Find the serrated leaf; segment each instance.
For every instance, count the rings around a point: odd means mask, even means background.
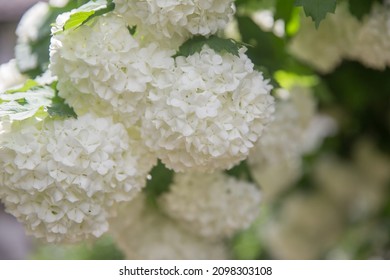
[[[46,109],[50,117],[71,118],[69,117],[76,118],[77,118],[77,114],[74,112],[73,108],[66,104],[65,99],[62,98],[57,95],[52,98],[51,103]]]
[[[196,53],[199,53],[202,49],[204,45],[208,45],[210,48],[219,53],[223,52],[227,52],[237,56],[239,55],[239,50],[243,45],[231,39],[226,39],[215,36],[211,36],[208,38],[201,36],[196,36],[186,41],[180,48],[176,56],[183,56],[187,57]]]
[[[328,13],[334,13],[336,8],[337,0],[296,0],[295,3],[296,6],[302,6],[305,12],[305,15],[312,18],[315,23],[316,28],[318,28],[321,22],[325,18]]]
[[[74,28],[76,28],[86,23],[95,17],[100,16],[114,10],[116,4],[111,1],[97,1],[95,2],[90,2],[80,7],[78,11],[71,14],[69,18],[65,23],[63,27],[63,31]]]

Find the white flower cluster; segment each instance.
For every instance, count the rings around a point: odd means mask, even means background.
[[[381,70],[390,65],[390,3],[386,2],[382,4],[375,3],[369,14],[365,16],[361,22],[348,12],[348,5],[346,1],[338,5],[335,14],[328,14],[326,18],[317,30],[312,22],[307,18],[302,21],[300,31],[293,39],[290,46],[290,50],[293,55],[312,66],[319,71],[323,73],[329,73],[345,58],[359,61],[368,67]]]
[[[12,87],[14,87],[22,84],[28,78],[24,76],[24,75],[20,73],[19,69],[17,68],[16,61],[17,60],[13,59],[8,62],[0,65],[0,93],[2,93],[6,90]]]
[[[235,11],[233,0],[173,0],[169,1],[161,0],[145,0],[141,1],[123,0],[114,0],[116,7],[116,12],[123,16],[127,21],[130,26],[136,26],[140,33],[158,40],[167,42],[174,46],[178,46],[192,35],[200,35],[207,36],[215,33],[219,30],[223,29],[232,18]]]
[[[200,236],[213,240],[218,240],[231,237],[236,233],[249,227],[259,214],[260,207],[259,207],[261,196],[259,189],[253,184],[245,181],[241,181],[222,173],[207,174],[189,173],[177,173],[169,191],[160,198],[160,206],[169,216],[182,226],[191,232]]]
[[[25,224],[29,233],[37,237],[45,238],[50,242],[66,241],[73,242],[84,239],[90,235],[99,236],[108,229],[107,219],[110,213],[110,208],[113,202],[130,200],[145,184],[146,176],[154,163],[143,148],[142,143],[130,135],[122,124],[115,123],[109,118],[98,118],[90,113],[77,119],[57,120],[40,120],[36,118],[30,118],[24,121],[14,122],[11,130],[0,135],[1,169],[1,181],[0,196],[8,211]]]
[[[49,4],[45,2],[39,2],[33,6],[25,13],[20,21],[16,30],[17,40],[17,44],[15,48],[15,55],[19,69],[23,72],[35,69],[38,65],[38,58],[37,54],[33,54],[30,44],[38,39],[39,31],[49,14]]]
[[[347,214],[349,219],[353,220],[369,218],[379,210],[385,201],[386,195],[386,189],[390,180],[390,158],[380,154],[372,142],[364,139],[355,147],[354,162],[350,163],[338,158],[324,158],[315,165],[314,174],[316,182],[323,191],[336,202],[339,207]]]
[[[272,118],[273,110],[273,99],[270,95],[271,86],[261,73],[254,70],[252,61],[244,54],[245,48],[241,49],[238,56],[228,53],[218,53],[206,45],[197,53],[187,57],[179,56],[173,59],[174,50],[161,48],[160,42],[146,43],[142,36],[134,37],[130,33],[125,20],[114,12],[97,18],[93,23],[63,32],[54,33],[51,43],[51,71],[59,77],[59,93],[75,110],[77,114],[83,114],[90,110],[98,114],[115,115],[115,119],[129,126],[140,124],[142,136],[148,148],[158,156],[168,167],[178,171],[210,171],[229,168],[246,158],[250,150]],[[60,30],[69,14],[59,17],[53,31]],[[139,6],[148,3],[139,1]]]
[[[289,47],[291,54],[323,73],[330,73],[341,62],[343,58],[349,55],[355,46],[356,42],[356,35],[359,31],[361,24],[354,16],[349,13],[347,3],[342,3],[338,5],[334,14],[328,14],[326,18],[321,23],[317,30],[311,19],[304,17],[302,19],[299,32],[295,35],[291,42]]]
[[[388,66],[390,66],[390,3],[383,5],[375,3],[370,14],[366,16],[357,37],[351,57],[359,61],[368,67],[376,69],[384,69]]]
[[[207,259],[225,259],[229,258],[227,247],[222,241],[215,242],[206,240],[196,236],[191,233],[184,230],[172,220],[150,206],[143,195],[140,195],[130,202],[121,204],[118,210],[118,216],[110,220],[110,232],[113,236],[119,247],[125,254],[126,258],[130,259],[157,260],[162,259],[169,260],[176,259],[180,260]]]
[[[299,193],[286,198],[281,205],[279,211],[268,217],[266,222],[262,226],[261,233],[264,244],[273,258],[280,259],[317,259],[334,245],[338,238],[342,229],[343,221],[339,214],[338,210],[326,196],[320,193],[305,194]]]
[[[136,123],[142,115],[145,104],[146,93],[153,84],[164,86],[163,76],[160,80],[162,71],[173,67],[173,51],[161,50],[157,43],[142,47],[138,41],[132,37],[123,19],[113,14],[101,16],[91,25],[83,25],[76,29],[68,32],[62,32],[52,37],[50,51],[51,63],[50,68],[59,78],[60,95],[75,109],[78,114],[83,114],[87,110],[94,110],[101,114],[102,111],[109,115],[118,114],[122,116],[121,120],[131,125]],[[61,28],[61,17],[58,18],[56,28]],[[101,106],[88,106],[88,104],[96,104]]]
[[[294,86],[288,93],[287,100],[279,99],[276,103],[276,107],[275,120],[271,123],[262,137],[258,141],[249,156],[249,163],[252,169],[252,174],[256,181],[264,190],[264,195],[266,200],[270,200],[287,187],[291,185],[301,175],[301,157],[304,153],[312,151],[321,143],[323,139],[334,131],[334,124],[329,117],[323,116],[316,113],[316,106],[313,95],[310,89],[299,86]]]
[[[241,48],[239,57],[229,53],[220,54],[205,45],[200,52],[187,57],[177,57],[173,85],[165,90],[151,91],[149,97],[151,104],[147,107],[142,126],[142,133],[147,145],[168,167],[180,172],[188,170],[203,172],[211,172],[217,169],[228,169],[247,157],[250,150],[272,118],[274,109],[273,100],[269,93],[272,88],[259,72],[253,70],[253,64]]]

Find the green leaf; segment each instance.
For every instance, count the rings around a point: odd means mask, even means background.
[[[334,13],[336,8],[337,0],[296,0],[295,3],[296,6],[302,6],[305,12],[306,16],[310,16],[313,20],[315,23],[316,28],[318,28],[322,20],[326,17],[327,13]]]
[[[237,165],[230,169],[225,171],[226,174],[230,176],[234,177],[238,179],[247,181],[252,182],[254,182],[250,167],[249,166],[246,160],[243,160]]]
[[[349,9],[350,13],[356,17],[357,19],[362,20],[363,17],[370,12],[372,7],[375,2],[380,2],[380,0],[368,0],[364,1],[360,0],[349,0]]]
[[[224,39],[213,35],[208,38],[201,36],[196,36],[188,40],[180,47],[178,53],[174,56],[183,56],[187,57],[196,53],[199,53],[202,49],[204,45],[208,45],[212,49],[217,52],[221,53],[222,52],[227,52],[237,56],[239,55],[239,50],[243,45],[237,42],[232,39]]]
[[[158,197],[165,192],[169,191],[170,185],[172,184],[174,176],[174,171],[171,170],[165,167],[165,165],[159,161],[157,165],[152,169],[150,175],[152,179],[148,180],[145,189],[148,201],[155,205]]]
[[[276,18],[274,19],[283,19],[286,24],[287,25],[291,18],[293,13],[295,0],[276,0],[275,13],[274,17]]]
[[[19,92],[26,92],[34,88],[35,87],[39,86],[39,85],[36,81],[29,79],[19,88],[11,89],[6,91],[5,93],[10,94],[16,93]]]
[[[55,95],[55,96],[52,100],[52,101],[51,105],[46,108],[47,111],[50,116],[51,117],[70,118],[70,117],[77,118],[77,116],[72,107],[65,103],[65,99],[62,98],[57,95]]]
[[[90,2],[80,7],[78,11],[71,14],[69,18],[65,23],[63,27],[63,31],[74,28],[76,28],[86,23],[95,17],[100,16],[114,10],[116,4],[111,1],[98,1],[96,2]]]
[[[3,94],[0,94],[0,118],[7,117],[11,120],[23,120],[31,117],[38,114],[45,114],[44,108],[50,105],[52,101],[51,100],[54,95],[54,91],[51,87],[47,86],[43,86],[37,85],[33,83],[35,81],[28,80],[24,86],[20,88],[20,91],[7,92]]]

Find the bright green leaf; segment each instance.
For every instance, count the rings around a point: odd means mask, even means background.
[[[11,94],[21,92],[26,92],[30,90],[35,87],[39,86],[39,85],[36,81],[29,79],[19,88],[11,89],[6,91],[7,94]]]
[[[95,17],[100,16],[114,10],[116,4],[111,1],[95,1],[97,2],[92,1],[80,7],[77,11],[72,13],[69,18],[65,23],[63,27],[63,31],[74,28],[76,28],[86,23]]]
[[[334,13],[336,8],[336,4],[337,0],[296,0],[294,5],[301,6],[302,6],[305,12],[306,16],[310,16],[313,20],[314,21],[317,28],[318,28],[322,20],[326,17],[327,13]]]

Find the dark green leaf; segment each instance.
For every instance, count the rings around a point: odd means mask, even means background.
[[[371,9],[374,2],[380,2],[380,0],[364,0],[366,1],[358,0],[349,0],[349,9],[350,13],[360,20],[367,14],[369,13]]]
[[[153,168],[150,174],[151,175],[151,179],[147,181],[147,184],[145,188],[145,191],[147,195],[148,201],[154,204],[156,204],[156,199],[163,193],[168,191],[174,177],[174,172],[171,170],[165,167],[165,165],[159,161],[157,165]]]
[[[211,36],[208,38],[201,36],[196,36],[186,41],[180,48],[176,56],[184,56],[186,57],[194,54],[195,53],[199,53],[202,49],[204,45],[208,45],[212,49],[217,52],[221,53],[222,52],[227,52],[237,56],[239,55],[239,49],[243,46],[235,41],[231,39],[225,39],[215,36]]]
[[[296,0],[294,5],[301,6],[302,6],[305,12],[306,16],[310,16],[313,20],[314,21],[317,28],[318,28],[322,20],[326,17],[327,13],[334,13],[336,8],[337,0]]]
[[[286,24],[287,25],[291,18],[293,13],[295,0],[276,0],[275,13],[275,19],[283,19]]]
[[[254,182],[251,172],[251,170],[246,160],[242,161],[237,165],[230,169],[224,172],[230,176],[231,176],[241,180],[245,180],[250,182]]]
[[[69,118],[74,117],[72,118],[77,118],[77,116],[73,109],[67,104],[66,104],[65,100],[57,95],[52,99],[52,104],[46,108],[48,114],[52,117]]]

